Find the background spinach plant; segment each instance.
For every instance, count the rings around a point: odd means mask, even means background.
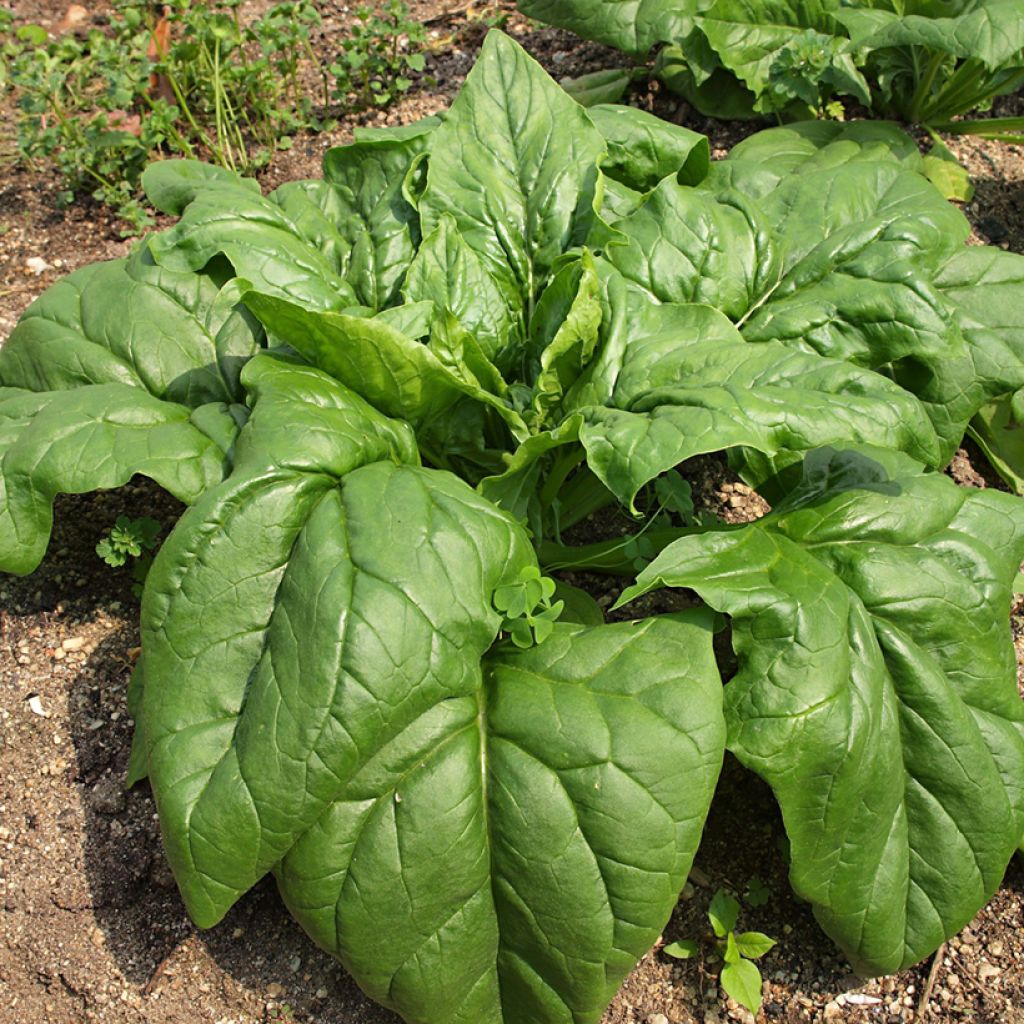
[[[53,287],[31,307],[0,352],[0,566],[24,574],[44,557],[55,494],[116,486],[142,472],[189,504],[148,573],[142,604],[143,649],[130,693],[136,732],[129,774],[153,786],[169,861],[191,917],[210,927],[259,879],[272,872],[293,915],[378,1000],[420,1024],[595,1022],[627,972],[661,932],[688,873],[726,749],[773,787],[791,843],[791,882],[859,971],[887,973],[927,956],[992,894],[1024,831],[1024,721],[1007,621],[1011,590],[1024,549],[1024,502],[1004,492],[962,490],[940,472],[970,425],[1024,388],[1023,334],[1006,312],[1023,259],[965,245],[966,221],[923,177],[919,150],[893,126],[817,123],[758,134],[712,165],[706,139],[627,107],[580,107],[511,40],[495,31],[449,112],[403,128],[366,131],[325,157],[323,180],[288,183],[265,197],[251,179],[196,161],[161,161],[143,174],[149,200],[179,220],[124,259],[84,268]],[[594,603],[543,578],[562,564],[634,577],[638,555],[625,537],[571,548],[560,534],[607,504],[633,511],[649,491],[677,520],[637,528],[650,547],[621,605],[662,586],[695,591],[708,607],[605,625]],[[743,527],[694,521],[673,469],[690,455],[724,451],[775,508]],[[737,668],[723,683],[711,645],[717,612],[730,617]]]
[[[797,4],[783,0],[690,0],[680,3],[623,4],[618,0],[553,2],[549,0],[519,0],[522,12],[617,48],[645,61],[657,46],[656,75],[706,115],[727,118],[772,115],[789,120],[810,116],[842,119],[851,101],[874,113],[945,132],[1019,141],[1024,133],[1024,117],[958,119],[967,112],[989,109],[994,98],[1024,86],[1024,25],[1018,0],[809,0]],[[947,186],[952,197],[964,198],[963,181]],[[947,157],[943,146],[934,153],[937,160]]]

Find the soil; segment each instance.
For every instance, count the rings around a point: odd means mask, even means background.
[[[338,964],[313,946],[284,910],[271,883],[258,884],[212,931],[198,932],[185,915],[163,857],[153,802],[145,784],[125,793],[122,785],[132,734],[124,696],[138,647],[138,608],[127,572],[110,570],[95,555],[96,542],[119,514],[156,516],[168,529],[181,509],[158,489],[142,481],[117,491],[59,499],[50,554],[33,577],[0,581],[0,1021],[21,1024],[197,1024],[284,1024],[394,1024],[398,1018],[367,1001]],[[754,877],[765,883],[767,902],[744,908],[740,924],[779,940],[761,963],[767,981],[760,1021],[974,1022],[978,1024],[1024,1023],[1024,865],[1015,858],[998,893],[966,928],[926,963],[893,977],[869,980],[856,977],[787,885],[783,829],[768,788],[729,760],[689,884],[664,934],[664,942],[705,934],[707,904],[718,886],[743,894]],[[316,175],[324,149],[348,140],[357,123],[404,124],[447,106],[470,67],[486,27],[481,15],[502,13],[510,30],[557,78],[619,63],[618,55],[555,30],[537,27],[515,13],[512,5],[422,1],[411,6],[429,28],[432,48],[427,73],[434,80],[388,111],[346,118],[329,134],[301,139],[265,172],[263,185]],[[85,201],[62,210],[53,176],[12,168],[0,184],[0,339],[7,334],[30,301],[58,277],[84,264],[128,251],[109,212]],[[670,960],[658,947],[637,966],[607,1013],[603,1024],[714,1024],[753,1017],[720,994],[713,962]],[[1024,253],[1024,152],[1018,145],[953,138],[949,145],[966,163],[976,184],[976,197],[965,206],[976,241]],[[721,460],[708,456],[685,466],[698,506],[738,522],[764,514],[764,502],[732,477]],[[710,122],[654,85],[637,87],[630,101],[708,134],[718,156],[757,126]],[[967,445],[949,471],[964,486],[1002,486],[978,451]],[[16,21],[57,24],[65,10],[56,0],[15,0]],[[349,15],[345,6],[326,4],[321,50],[325,54]],[[598,577],[576,577],[609,606],[617,586]],[[1014,608],[1014,636],[1024,665],[1024,606]],[[1024,114],[1024,98],[1000,100],[998,114]],[[621,533],[626,524],[609,519],[600,528]]]

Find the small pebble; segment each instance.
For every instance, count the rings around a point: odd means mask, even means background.
[[[76,636],[68,638],[62,641],[62,647],[65,651],[72,652],[81,650],[85,646],[86,642],[85,638]]]
[[[979,968],[978,974],[981,981],[984,982],[999,976],[1001,972],[999,968],[994,965],[987,963],[982,963]]]
[[[842,1008],[838,1002],[833,1000],[826,1004],[824,1011],[824,1018],[830,1020],[840,1018],[843,1013]]]
[[[285,991],[284,987],[278,983],[273,982],[267,985],[266,992],[267,997],[271,999],[277,999],[283,996]]]
[[[649,1016],[647,1019],[648,1024],[669,1024],[668,1018],[662,1013],[656,1013]]]

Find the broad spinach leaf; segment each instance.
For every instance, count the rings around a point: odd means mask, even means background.
[[[1024,708],[1017,692],[1014,651],[1004,619],[1012,582],[1024,552],[1024,511],[1019,500],[999,492],[966,490],[893,454],[824,451],[806,457],[803,485],[767,518],[737,530],[679,539],[663,551],[623,596],[623,602],[659,586],[688,587],[730,617],[739,670],[724,691],[730,750],[770,783],[779,799],[791,845],[791,879],[796,891],[814,905],[817,918],[862,971],[887,974],[913,963],[966,923],[995,889],[1024,829]]]

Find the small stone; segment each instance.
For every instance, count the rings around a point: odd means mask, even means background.
[[[26,269],[38,277],[46,271],[51,269],[51,265],[42,257],[35,256],[26,258],[25,263]]]
[[[48,718],[49,714],[44,708],[38,695],[34,695],[28,699],[29,708],[32,712],[37,715],[44,718]]]
[[[113,778],[104,778],[93,787],[89,797],[89,802],[92,809],[98,813],[106,815],[115,815],[123,811],[126,806],[126,798],[124,790],[119,781]]]
[[[89,937],[92,944],[97,948],[101,948],[104,944],[105,939],[102,931],[97,927],[93,927],[89,933]]]
[[[82,637],[77,636],[68,638],[62,641],[62,648],[66,651],[70,652],[79,651],[86,645],[86,639]]]
[[[326,987],[321,987],[316,990],[315,995],[316,1000],[322,1000],[326,999],[328,995],[328,991]]]
[[[62,649],[56,649],[53,653],[54,660],[64,660],[66,656],[66,652]]]
[[[296,955],[291,957],[288,964],[289,971],[294,974],[298,973],[301,966],[301,956]]]
[[[1001,972],[999,968],[994,965],[987,963],[982,963],[979,968],[978,974],[979,978],[982,982],[988,981],[999,976]]]
[[[273,982],[267,985],[266,992],[267,997],[271,999],[279,999],[284,995],[285,991],[284,987],[278,983]]]
[[[960,984],[960,980],[957,974],[950,972],[946,977],[946,983],[949,988],[954,989],[958,988]]]
[[[828,1020],[836,1019],[842,1017],[843,1013],[842,1008],[837,1001],[833,1000],[828,1002],[824,1008],[824,1018]]]
[[[988,952],[995,957],[1001,957],[1004,952],[1004,947],[1001,941],[994,941],[988,944]]]
[[[240,927],[236,927],[232,932],[232,938],[236,940],[241,938],[244,934],[244,929]]]
[[[669,1024],[668,1018],[662,1013],[656,1013],[648,1016],[647,1020],[648,1024]]]

